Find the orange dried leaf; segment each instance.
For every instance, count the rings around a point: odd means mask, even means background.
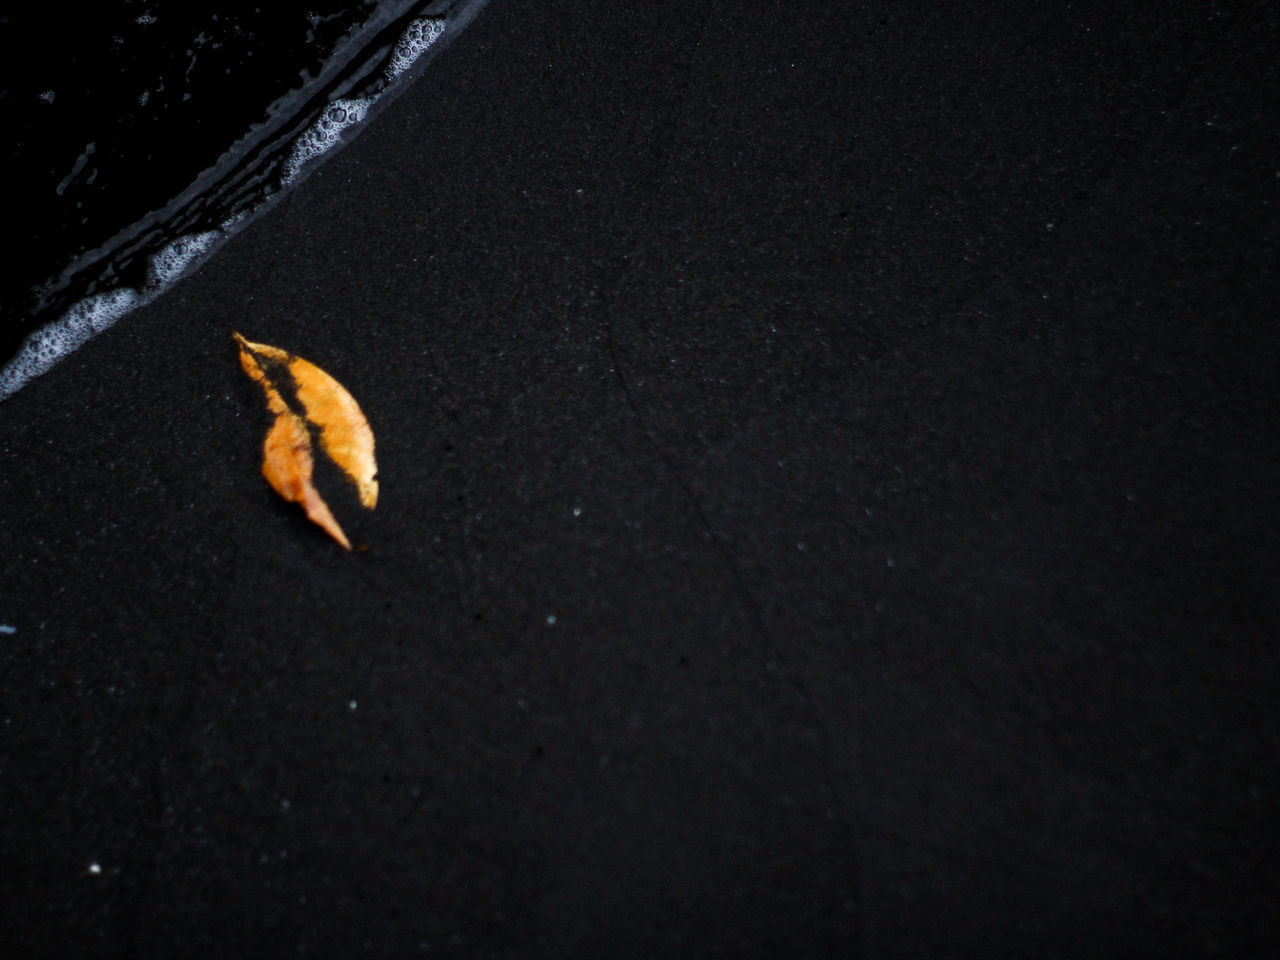
[[[351,544],[312,482],[313,462],[309,432],[303,422],[290,411],[278,415],[264,442],[263,475],[275,491],[287,501],[300,503],[309,518],[327,532],[346,549],[351,550]]]
[[[248,376],[263,387],[266,394],[270,411],[278,416],[288,412],[288,408],[277,390],[268,378],[252,351],[248,349],[251,345],[237,333],[232,334],[240,346],[240,359],[242,367]]]
[[[377,469],[374,454],[374,437],[366,419],[355,400],[341,385],[322,369],[301,358],[293,357],[287,366],[296,384],[298,399],[303,406],[308,420],[320,428],[319,439],[325,451],[334,462],[356,485],[362,505],[370,509],[375,508],[378,496]]]
[[[263,474],[271,486],[286,500],[300,503],[309,517],[349,550],[349,541],[312,482],[314,464],[309,426],[317,428],[324,451],[356,486],[363,505],[371,509],[376,505],[378,490],[373,434],[356,401],[336,380],[310,362],[269,345],[253,343],[234,332],[242,366],[248,376],[263,387],[270,411],[276,416],[264,443]],[[290,391],[299,411],[286,398]]]

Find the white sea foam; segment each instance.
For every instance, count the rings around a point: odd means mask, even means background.
[[[87,298],[77,303],[60,318],[29,335],[17,353],[0,372],[0,400],[8,397],[22,387],[27,381],[44,373],[67,355],[133,309],[140,297],[134,289],[125,288]]]
[[[184,274],[193,261],[209,250],[224,233],[220,230],[212,230],[177,238],[148,260],[147,281],[144,289],[123,288],[86,298],[76,303],[60,318],[29,335],[17,353],[0,371],[0,400],[7,398],[32,379],[43,374],[92,337],[108,328],[122,317],[166,290]]]
[[[250,211],[246,209],[238,212],[234,214],[222,222],[221,229],[224,232],[230,232],[234,229],[238,229],[240,225],[244,223],[249,219]]]
[[[340,142],[343,131],[362,123],[379,96],[363,98],[338,99],[332,102],[320,117],[295,142],[283,169],[282,184],[290,184],[307,164],[330,150]],[[446,21],[435,18],[420,18],[411,22],[396,44],[386,70],[387,80],[394,80],[411,67],[431,45],[443,35]]]
[[[181,276],[192,261],[208,250],[221,234],[221,230],[211,230],[200,233],[187,235],[175,240],[149,259],[147,287],[166,287]]]
[[[377,98],[338,99],[332,102],[323,113],[297,140],[284,166],[282,185],[293,181],[305,165],[328,151],[338,144],[342,131],[361,123]]]
[[[433,18],[423,18],[412,21],[396,45],[386,72],[387,79],[393,79],[399,76],[411,66],[444,32],[445,21]]]

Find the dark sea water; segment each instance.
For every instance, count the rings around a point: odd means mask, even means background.
[[[484,4],[484,0],[277,0],[113,0],[73,13],[58,5],[27,3],[0,14],[0,137],[9,170],[0,282],[0,398],[140,303],[156,295],[302,174],[307,163],[354,134],[375,103],[406,83]]]

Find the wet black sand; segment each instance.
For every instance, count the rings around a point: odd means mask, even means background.
[[[10,955],[735,956],[1256,955],[1276,938],[1278,874],[1269,839],[1277,803],[1275,389],[1275,22],[986,4],[985,10],[722,3],[648,7],[497,2],[365,134],[190,278],[0,406],[0,624],[0,772],[0,927]],[[259,479],[262,399],[237,367],[231,329],[306,355],[349,385],[376,429],[383,499],[370,516],[336,493],[334,508],[363,552],[345,555]]]

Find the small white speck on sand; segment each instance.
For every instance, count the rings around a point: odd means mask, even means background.
[[[0,634],[9,635],[16,634],[17,630],[16,626],[5,624],[0,624]]]
[[[87,868],[87,874],[96,876],[97,875],[101,875],[103,871],[102,867],[99,862],[94,861],[89,864]]]
[[[358,705],[357,701],[353,699],[349,701],[348,706],[349,710],[354,711],[357,709]]]

